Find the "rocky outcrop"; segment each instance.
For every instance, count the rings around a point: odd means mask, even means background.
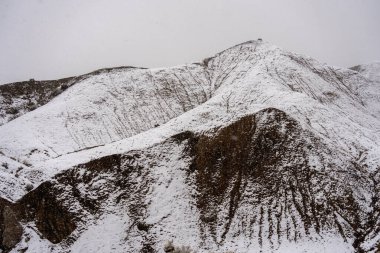
[[[39,232],[42,237],[47,239],[53,243],[58,243],[65,239],[76,227],[74,220],[79,218],[76,218],[68,211],[69,207],[59,201],[58,197],[60,193],[59,193],[58,189],[54,188],[52,182],[45,182],[36,189],[25,195],[22,199],[15,203],[11,203],[3,200],[0,204],[0,214],[2,214],[2,219],[0,219],[0,230],[1,238],[0,248],[6,251],[12,249],[21,240],[23,232],[22,223],[26,224],[30,222],[34,223]]]
[[[353,238],[363,221],[368,219],[355,196],[353,185],[346,184],[346,180],[352,182],[365,176],[358,173],[356,168],[349,165],[338,174],[335,165],[327,162],[328,149],[309,133],[301,128],[298,123],[281,111],[270,108],[252,116],[245,117],[227,127],[221,129],[213,136],[200,137],[194,146],[195,154],[191,167],[196,175],[196,183],[199,194],[197,198],[197,206],[200,211],[200,230],[205,238],[212,235],[216,243],[223,243],[230,232],[232,224],[241,228],[237,233],[245,235],[252,240],[256,240],[261,247],[266,240],[274,248],[286,240],[295,241],[312,233],[334,230],[344,238]]]
[[[18,220],[15,211],[11,208],[12,204],[3,199],[0,199],[0,249],[7,251],[11,249],[21,240],[23,229]]]
[[[45,182],[38,187],[38,188],[24,196],[21,200],[16,203],[16,208],[18,211],[20,219],[26,222],[35,222],[36,227],[43,237],[54,243],[60,242],[64,239],[76,228],[75,222],[75,217],[68,211],[69,207],[65,203],[60,201],[59,197],[62,192],[60,189],[55,188],[53,182]]]

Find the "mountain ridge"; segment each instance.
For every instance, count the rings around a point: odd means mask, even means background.
[[[201,252],[233,250],[237,252],[317,252],[312,243],[318,243],[328,252],[376,252],[380,242],[379,198],[380,166],[380,119],[377,113],[380,103],[379,82],[355,70],[334,68],[307,57],[289,52],[261,41],[249,41],[231,47],[197,64],[182,65],[170,68],[146,69],[112,69],[75,83],[41,107],[0,126],[0,160],[8,165],[0,169],[1,198],[6,199],[0,209],[7,214],[14,212],[12,220],[15,228],[23,227],[13,247],[3,243],[2,248],[18,250],[28,247],[31,252],[52,250],[56,252],[110,250],[100,242],[91,245],[87,242],[93,237],[97,238],[105,228],[116,252],[162,252],[164,241],[172,239],[177,243],[188,245]],[[62,221],[50,205],[57,207],[71,226],[60,228]],[[31,209],[26,205],[32,200],[37,206]],[[0,220],[0,232],[6,229]],[[42,199],[48,199],[49,205],[44,205]]]

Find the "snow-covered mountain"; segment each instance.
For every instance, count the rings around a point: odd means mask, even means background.
[[[356,66],[350,69],[331,67],[308,57],[288,52],[262,41],[249,41],[230,48],[198,63],[162,69],[118,68],[101,71],[46,84],[46,92],[35,92],[27,99],[35,101],[45,96],[32,111],[27,108],[17,117],[9,121],[9,114],[3,113],[3,124],[0,128],[0,248],[7,252],[158,252],[163,252],[165,242],[172,239],[176,245],[188,245],[199,252],[320,252],[322,248],[326,252],[376,252],[380,247],[380,84],[378,64]],[[0,90],[1,103],[15,109],[25,97],[7,89]],[[21,82],[19,90],[29,85]]]
[[[375,116],[379,117],[380,113],[380,106],[378,102],[380,99],[379,91],[380,89],[380,62],[373,62],[373,63],[362,65],[358,65],[351,68],[353,70],[357,71],[371,81],[366,83],[362,88],[360,92],[365,96],[366,96],[367,107],[370,107],[374,113]]]

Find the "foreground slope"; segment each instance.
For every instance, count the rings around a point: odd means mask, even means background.
[[[81,252],[149,252],[160,251],[167,240],[171,239],[180,244],[190,245],[200,251],[273,252],[317,252],[323,248],[327,252],[351,252],[371,249],[378,242],[379,216],[380,208],[376,199],[379,195],[379,175],[370,173],[353,160],[341,160],[331,157],[331,150],[310,132],[303,130],[297,122],[280,110],[269,108],[250,116],[246,116],[227,126],[204,135],[197,135],[191,132],[178,134],[159,144],[143,150],[133,151],[120,155],[107,156],[75,167],[55,176],[53,180],[42,184],[15,203],[9,205],[11,211],[23,224],[25,232],[17,238],[22,241],[15,248],[32,247],[34,251]],[[43,241],[27,227],[35,227]],[[107,237],[106,241],[93,242],[94,238]],[[336,156],[345,157],[335,150]]]
[[[164,123],[204,102],[210,97],[211,91],[207,83],[204,67],[197,65],[192,65],[166,69],[151,70],[131,68],[119,68],[90,75],[66,89],[49,103],[15,119],[1,126],[0,155],[1,163],[7,165],[0,168],[4,171],[0,175],[5,184],[0,190],[6,198],[13,200],[25,193],[25,184],[37,184],[45,179],[46,170],[39,171],[32,168],[24,170],[25,167],[29,167],[36,162],[101,145],[122,139],[136,134]],[[8,181],[14,181],[13,185],[15,190],[9,192]]]
[[[1,171],[2,181],[12,185],[14,190],[3,186],[0,227],[3,250],[27,248],[31,252],[58,251],[149,252],[162,250],[163,243],[169,239],[203,251],[270,252],[316,252],[322,244],[326,252],[375,252],[380,242],[379,204],[380,124],[377,109],[380,104],[378,82],[355,70],[333,68],[306,57],[288,52],[260,41],[250,41],[230,48],[200,63],[165,69],[121,69],[93,76],[70,87],[47,104],[0,127],[2,160],[8,163]],[[27,194],[26,185],[39,186]],[[91,240],[108,235],[107,242]],[[15,228],[12,234],[7,227]]]

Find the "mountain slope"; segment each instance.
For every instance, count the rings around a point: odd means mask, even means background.
[[[136,68],[134,67],[119,67],[115,68],[110,68],[100,69],[83,75],[55,80],[39,81],[32,79],[28,81],[5,84],[0,85],[0,126],[35,109],[47,103],[66,89],[76,83],[84,80],[89,77],[103,73],[106,73],[118,69]]]
[[[296,245],[316,241],[330,253],[337,250],[332,244],[337,243],[341,252],[350,252],[361,249],[367,236],[378,229],[379,205],[370,211],[361,207],[374,205],[374,197],[380,193],[376,183],[380,180],[378,176],[373,176],[353,161],[336,161],[330,157],[331,151],[309,132],[302,130],[296,121],[281,111],[269,108],[241,119],[224,128],[217,130],[209,136],[184,132],[148,149],[104,157],[76,167],[59,174],[50,182],[46,182],[14,204],[12,208],[25,225],[34,224],[43,237],[54,243],[62,242],[52,248],[59,252],[73,250],[93,251],[106,245],[87,243],[91,239],[93,227],[85,228],[100,216],[100,226],[106,226],[110,219],[123,223],[123,229],[113,231],[115,224],[111,224],[109,237],[117,237],[112,246],[119,252],[150,252],[160,249],[167,239],[174,239],[177,243],[188,244],[200,250],[234,250],[238,252],[281,252],[286,249],[292,250]],[[33,237],[28,232],[24,238]],[[17,247],[26,247],[24,242]],[[366,201],[366,196],[374,196]],[[376,223],[366,223],[370,220]]]
[[[250,41],[230,48],[200,63],[164,69],[118,69],[96,74],[77,82],[45,105],[1,126],[0,157],[3,163],[0,180],[14,188],[12,192],[6,186],[1,189],[3,219],[0,223],[0,230],[7,236],[5,221],[11,220],[15,230],[14,243],[1,244],[3,249],[29,247],[30,252],[60,251],[145,252],[161,251],[165,241],[171,239],[181,244],[190,245],[201,252],[234,250],[238,252],[316,252],[321,244],[327,252],[375,252],[380,242],[379,200],[380,140],[380,120],[377,109],[380,104],[378,83],[356,69],[338,69],[320,63],[310,58],[292,53],[260,41]],[[103,242],[89,243],[90,239],[108,235],[111,246]]]
[[[373,81],[378,82],[380,81],[380,72],[379,74],[380,68],[380,62],[372,62],[374,63],[359,65],[349,68],[355,71],[357,71],[367,78]]]
[[[361,94],[367,102],[367,106],[371,109],[375,117],[380,117],[380,107],[378,102],[380,101],[380,96],[379,92],[380,88],[380,62],[373,62],[373,63],[362,65],[358,65],[350,69],[357,71],[366,78],[370,80],[370,82],[367,82],[361,89]]]
[[[310,59],[288,53],[266,44],[250,42],[229,49],[207,60],[207,66],[193,64],[172,69],[142,70],[138,69],[118,70],[93,76],[71,87],[53,101],[31,113],[2,126],[0,130],[8,138],[3,141],[2,150],[4,154],[21,160],[27,160],[31,163],[35,160],[46,159],[87,148],[101,145],[129,137],[163,123],[209,100],[210,96],[218,96],[213,100],[226,106],[227,98],[229,107],[241,110],[248,110],[242,106],[248,106],[253,103],[280,106],[288,111],[294,106],[305,111],[307,105],[299,106],[298,101],[308,101],[319,107],[330,106],[346,114],[350,111],[345,117],[330,117],[342,120],[362,124],[361,120],[351,118],[359,114],[363,117],[369,117],[361,112],[370,109],[365,107],[358,91],[366,82],[365,78],[348,71],[337,70],[320,64]],[[278,101],[286,97],[285,105]],[[373,125],[374,120],[370,117],[368,122]],[[315,113],[321,111],[307,108]],[[327,107],[328,112],[337,111]],[[378,128],[377,120],[373,127]],[[304,118],[304,113],[299,115]],[[37,153],[32,151],[37,149]]]
[[[73,78],[65,78],[65,79],[50,81],[36,81],[33,79],[23,82],[13,83],[0,85],[0,126],[30,111],[35,110],[36,108],[45,104],[67,87],[71,82]]]
[[[75,84],[46,105],[1,127],[1,132],[10,138],[3,141],[8,143],[7,148],[14,150],[21,148],[24,150],[18,150],[24,160],[37,155],[38,159],[57,156],[82,149],[100,145],[128,137],[163,123],[176,116],[194,107],[207,100],[210,96],[210,89],[206,85],[202,86],[207,80],[202,66],[194,65],[168,69],[147,70],[139,69],[118,69],[92,76]],[[4,150],[4,153],[11,156],[19,155]]]

